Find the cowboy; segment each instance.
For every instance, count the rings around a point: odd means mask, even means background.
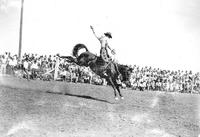
[[[110,32],[103,33],[105,34],[99,37],[97,36],[95,32],[93,27],[91,25],[90,27],[91,29],[96,38],[100,41],[101,46],[100,55],[103,60],[108,63],[113,60],[111,58],[111,57],[108,53],[108,51],[109,49],[114,56],[116,54],[114,49],[111,49],[111,48],[108,43],[108,40],[112,38],[112,36]],[[118,79],[120,79],[120,73],[118,69],[118,67],[116,63],[114,63],[115,65],[115,67],[118,73]],[[104,73],[106,75],[107,75],[105,70]]]
[[[108,48],[114,56],[115,52],[115,50],[110,48],[110,46],[108,44],[108,40],[112,38],[112,36],[110,32],[103,33],[105,34],[99,37],[97,36],[95,32],[93,27],[91,26],[89,27],[92,29],[93,33],[98,40],[100,41],[101,45],[100,55],[105,62],[109,62],[111,59],[111,57],[108,53]]]

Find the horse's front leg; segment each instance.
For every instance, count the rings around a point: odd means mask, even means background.
[[[118,100],[116,89],[116,87],[111,77],[109,77],[109,80],[114,91],[115,99],[116,100]]]
[[[116,82],[116,81],[115,79],[114,84],[118,92],[121,99],[125,99],[124,98],[121,93],[119,84]]]

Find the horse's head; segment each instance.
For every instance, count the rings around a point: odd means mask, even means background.
[[[120,72],[122,76],[121,75],[122,79],[120,80],[125,81],[129,80],[129,78],[131,74],[132,71],[131,68],[125,65],[118,64],[118,67]]]

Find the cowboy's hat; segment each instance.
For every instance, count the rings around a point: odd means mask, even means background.
[[[107,32],[103,34],[109,38],[112,38],[112,36],[110,32]]]

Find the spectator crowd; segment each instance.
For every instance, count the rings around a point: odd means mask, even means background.
[[[188,71],[176,70],[178,71],[163,70],[158,68],[144,67],[139,68],[141,67],[135,65],[135,66],[132,67],[132,71],[130,77],[130,83],[129,83],[132,89],[137,89],[142,91],[146,90],[150,90],[157,91],[155,90],[161,91],[176,92],[199,93],[200,89],[200,73],[193,73],[192,71]]]
[[[0,74],[5,75],[11,74],[20,77],[29,77],[30,79],[53,80],[87,83],[101,85],[105,85],[107,84],[105,79],[103,79],[94,73],[87,67],[81,67],[73,63],[69,63],[66,59],[62,59],[58,57],[58,55],[48,55],[29,54],[25,53],[22,58],[20,62],[17,55],[12,55],[8,52],[3,53],[5,54],[0,55]],[[175,71],[169,70],[164,70],[157,68],[147,67],[142,67],[135,65],[133,66],[128,66],[130,71],[128,77],[126,81],[122,81],[123,83],[123,87],[127,87],[134,90],[147,91],[147,90],[156,91],[178,92],[185,93],[200,93],[200,73],[194,73],[191,71],[187,71],[179,70]]]
[[[1,55],[0,56],[0,73],[3,75],[12,74],[16,76],[25,78],[29,77],[29,79],[33,79],[50,80],[64,81],[75,82],[80,82],[94,84],[103,85],[101,84],[106,84],[105,80],[96,75],[87,67],[81,67],[73,63],[69,63],[64,59],[59,58],[58,55],[48,55],[29,54],[25,53],[22,57],[20,62],[17,55],[11,55],[10,53],[6,52],[5,54]]]

